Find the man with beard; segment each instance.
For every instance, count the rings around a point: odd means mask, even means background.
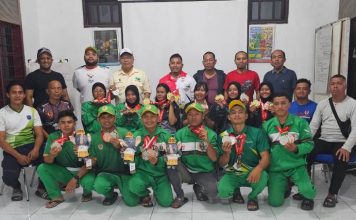
[[[109,80],[111,76],[110,68],[99,66],[98,63],[98,55],[96,49],[92,47],[87,47],[85,50],[84,57],[85,65],[80,67],[75,70],[72,81],[73,81],[73,87],[80,92],[80,99],[81,103],[93,100],[92,90],[91,89],[95,82],[99,82],[103,83],[107,89],[108,88]]]

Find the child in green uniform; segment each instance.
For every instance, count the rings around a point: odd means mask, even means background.
[[[316,191],[311,181],[306,168],[306,155],[312,151],[313,147],[312,135],[307,121],[298,117],[288,113],[288,111],[290,104],[287,94],[275,94],[273,100],[275,116],[263,124],[263,128],[268,134],[271,144],[271,159],[269,169],[268,198],[269,204],[272,206],[277,207],[282,205],[284,201],[284,195],[288,178],[297,186],[299,192],[303,198],[301,205],[301,209],[306,210],[312,210],[314,206],[314,202],[313,200],[316,194]]]
[[[137,172],[132,177],[129,182],[129,187],[130,191],[142,199],[142,205],[149,207],[153,205],[149,194],[147,197],[147,188],[152,187],[156,201],[163,207],[169,207],[173,200],[172,189],[168,178],[166,174],[166,163],[163,156],[161,147],[166,145],[171,135],[164,129],[159,127],[158,124],[159,111],[155,105],[145,105],[142,110],[141,115],[143,127],[138,130],[134,133],[134,137],[141,137],[139,155],[137,158]]]
[[[257,197],[263,190],[267,186],[268,176],[265,170],[269,163],[269,147],[268,138],[264,131],[260,129],[245,125],[245,122],[248,116],[245,105],[239,100],[234,100],[229,105],[229,113],[228,118],[232,125],[233,126],[223,133],[223,144],[222,146],[223,154],[219,159],[220,166],[225,167],[225,173],[218,183],[218,194],[221,199],[231,199],[236,189],[242,186],[247,186],[252,188],[252,190],[248,197],[247,209],[251,211],[258,210],[259,206],[258,205]]]
[[[190,183],[194,184],[193,189],[198,200],[205,201],[214,202],[217,194],[217,180],[215,172],[217,158],[221,151],[219,146],[217,143],[217,136],[215,132],[202,124],[203,122],[203,116],[205,109],[198,103],[191,103],[185,110],[187,115],[188,125],[179,130],[176,134],[178,145],[181,145],[182,150],[181,163],[178,168],[184,182]],[[180,184],[180,180],[174,180],[172,177],[172,173],[168,172],[173,186],[176,193],[177,191],[175,184]]]
[[[98,113],[98,118],[101,125],[101,132],[97,132],[92,135],[92,141],[89,150],[90,156],[93,157],[95,166],[94,168],[97,174],[94,185],[95,191],[104,196],[103,205],[112,205],[116,200],[118,196],[118,192],[114,192],[114,187],[118,187],[121,193],[124,202],[129,206],[136,206],[139,202],[139,198],[130,192],[128,187],[128,183],[130,176],[128,167],[125,165],[120,152],[122,147],[119,139],[123,139],[126,135],[128,131],[123,128],[115,128],[115,109],[113,105],[109,104],[99,108]]]
[[[133,132],[143,126],[142,125],[140,118],[139,112],[141,108],[140,101],[140,97],[138,88],[134,85],[130,85],[126,87],[125,91],[126,101],[116,106],[116,126],[118,127],[122,127],[126,128],[130,131]]]
[[[50,199],[46,204],[46,208],[53,208],[64,201],[59,184],[63,184],[66,185],[65,192],[73,192],[79,182],[83,188],[82,202],[86,202],[92,200],[92,192],[95,175],[93,173],[88,171],[83,162],[79,161],[74,149],[74,144],[69,140],[69,136],[74,133],[75,126],[77,119],[73,112],[69,110],[66,110],[59,113],[58,118],[58,124],[61,131],[52,132],[48,137],[44,153],[44,163],[39,166],[37,170],[39,176],[46,188]]]

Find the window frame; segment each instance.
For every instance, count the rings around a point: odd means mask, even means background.
[[[115,28],[122,28],[122,4],[116,0],[82,0],[83,12],[83,22],[84,28],[95,27]],[[91,14],[90,16],[89,7],[90,5],[94,5],[99,6],[107,5],[110,6],[111,12],[111,22],[107,23],[100,23],[94,24],[90,22]],[[118,8],[118,12],[119,22],[117,23],[113,23],[113,11],[112,6],[117,4]],[[99,14],[98,12],[98,17],[96,18],[99,18]],[[98,11],[98,6],[97,9]]]
[[[249,0],[248,3],[248,23],[251,24],[269,24],[274,23],[279,24],[288,23],[289,9],[289,0]],[[272,14],[273,18],[271,19],[261,19],[260,17],[261,15],[260,11],[262,2],[271,2],[273,3],[273,7],[272,10],[273,10]],[[281,19],[276,19],[274,18],[275,14],[275,2],[277,1],[281,1],[282,3],[281,15]],[[255,20],[252,20],[252,6],[254,2],[258,3],[258,15],[259,19]]]

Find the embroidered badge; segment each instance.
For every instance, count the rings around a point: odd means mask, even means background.
[[[99,144],[98,147],[99,150],[102,150],[103,148],[103,144]]]
[[[28,120],[31,120],[31,115],[28,115],[26,116]]]

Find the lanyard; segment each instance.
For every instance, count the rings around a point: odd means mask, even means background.
[[[151,148],[152,148],[153,144],[157,141],[158,137],[157,136],[153,136],[151,139],[149,136],[145,136],[144,139],[144,149],[147,150]]]
[[[282,134],[280,135],[288,133],[290,128],[291,127],[287,126],[283,128],[282,128],[278,126],[276,126],[277,130],[278,130],[279,134]]]
[[[203,127],[203,125],[201,125],[197,127],[189,126],[189,128],[192,132],[198,136],[200,135],[200,132]]]

